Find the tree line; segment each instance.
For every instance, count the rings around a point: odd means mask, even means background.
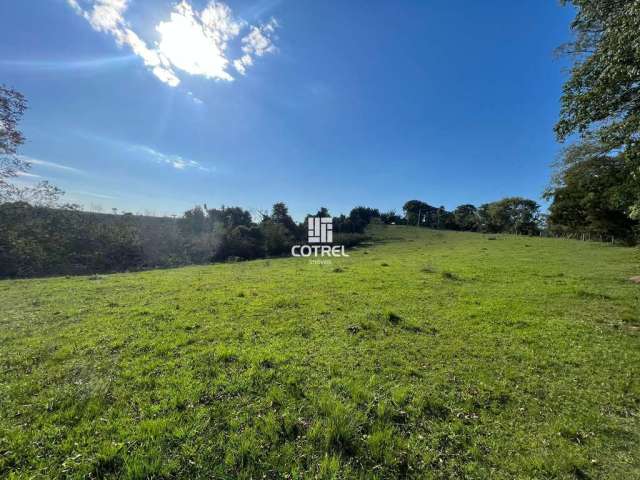
[[[443,207],[435,207],[418,200],[411,200],[403,206],[405,222],[410,225],[422,226],[430,228],[491,233],[503,233],[529,235],[538,235],[545,229],[545,217],[540,214],[540,207],[535,201],[520,197],[509,197],[493,202],[484,204],[479,207],[469,204],[460,205],[452,211],[448,211]]]
[[[81,211],[78,207],[69,205],[54,207],[23,202],[6,202],[0,205],[0,278],[16,278],[41,276],[103,273],[208,263],[222,261],[235,261],[288,255],[293,245],[307,242],[307,222],[296,223],[289,214],[287,206],[283,203],[276,203],[270,212],[264,213],[255,221],[250,212],[239,207],[208,208],[204,206],[196,206],[178,218],[145,216],[126,213],[119,215]],[[371,219],[379,214],[374,210],[358,206],[347,216],[336,217],[334,228],[334,244],[352,247],[368,238],[364,232]],[[314,216],[330,216],[327,208],[321,208]]]
[[[309,216],[332,217],[325,207],[306,216],[303,222],[295,223],[284,203],[275,203],[270,212],[261,212],[256,220],[249,211],[236,207],[209,208],[205,205],[192,208],[178,218],[144,216],[127,213],[118,215],[82,211],[77,207],[68,205],[55,208],[23,202],[7,202],[0,205],[0,278],[103,273],[169,267],[225,261],[237,261],[290,255],[292,245],[307,243]],[[536,223],[538,206],[531,200],[510,198],[476,208],[472,205],[463,205],[451,212],[414,200],[406,202],[402,217],[393,211],[381,213],[378,209],[361,206],[353,208],[349,214],[333,217],[334,244],[353,247],[368,239],[366,229],[372,222],[390,225],[413,225],[430,228],[471,231],[534,234],[539,231]]]
[[[556,167],[552,181],[543,196],[551,202],[548,214],[542,214],[536,201],[519,197],[512,197],[478,206],[464,204],[451,211],[413,199],[404,205],[402,215],[366,207],[356,207],[348,214],[333,218],[337,242],[350,246],[363,241],[365,228],[373,220],[388,224],[404,224],[440,229],[533,235],[541,233],[596,239],[614,239],[631,245],[640,242],[640,0],[561,0],[575,6],[576,16],[571,25],[576,38],[560,49],[574,60],[571,74],[562,90],[560,118],[554,130],[560,142],[574,141],[564,149]],[[305,240],[306,224],[293,222],[285,204],[279,203],[256,219],[240,207],[194,208],[178,219],[125,215],[108,215],[85,212],[72,205],[58,206],[61,190],[45,181],[33,186],[20,186],[11,181],[29,170],[30,163],[16,153],[25,140],[17,126],[27,107],[26,99],[17,91],[0,84],[0,276],[13,277],[74,273],[90,273],[154,267],[172,266],[230,259],[247,259],[286,254],[291,245]],[[326,208],[322,208],[315,215],[330,216]]]

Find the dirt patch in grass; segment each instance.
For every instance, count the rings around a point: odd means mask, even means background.
[[[460,279],[460,277],[454,273],[453,272],[445,271],[441,273],[442,279],[454,281],[459,281]]]
[[[399,315],[394,312],[390,311],[386,311],[384,314],[384,318],[390,323],[394,325],[398,325],[402,320],[402,319]]]

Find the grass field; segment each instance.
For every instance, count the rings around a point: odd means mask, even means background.
[[[0,282],[0,477],[17,478],[574,478],[640,479],[640,287],[627,279],[640,273],[638,250],[587,242],[432,231],[405,227],[377,227],[374,243],[328,265],[314,265],[302,257],[103,276]]]

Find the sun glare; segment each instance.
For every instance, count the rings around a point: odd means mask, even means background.
[[[193,75],[201,75],[211,78],[217,78],[227,80],[233,80],[226,70],[228,61],[224,54],[224,45],[208,34],[201,25],[188,15],[173,12],[169,21],[160,23],[156,28],[162,38],[157,45],[163,61]]]
[[[67,0],[74,10],[88,21],[95,30],[111,34],[119,45],[128,45],[158,79],[170,86],[175,87],[181,83],[177,70],[211,79],[231,81],[235,78],[226,69],[234,70],[241,75],[245,75],[247,70],[254,62],[254,56],[261,57],[266,53],[271,53],[277,50],[273,43],[275,28],[279,25],[273,17],[265,23],[254,25],[235,17],[230,7],[222,2],[211,1],[202,11],[195,10],[188,1],[184,0],[174,5],[168,20],[159,23],[156,28],[160,38],[158,42],[150,43],[139,36],[125,16],[129,6],[128,0],[93,0],[88,2],[91,8],[87,8],[76,0]],[[227,57],[227,42],[234,40],[243,53],[240,58],[232,59]],[[239,37],[243,29],[246,35]]]

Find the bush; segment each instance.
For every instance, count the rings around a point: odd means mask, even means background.
[[[368,235],[357,233],[339,233],[334,236],[334,245],[342,245],[346,248],[350,248],[361,244],[371,239]]]
[[[261,228],[256,226],[249,227],[243,226],[238,226],[229,231],[224,234],[219,248],[214,257],[219,260],[224,260],[230,257],[239,257],[245,259],[252,259],[264,257],[266,253],[264,235]]]
[[[65,274],[80,274],[109,272],[140,268],[143,264],[143,254],[137,233],[131,218],[124,216],[104,216],[83,212],[73,209],[55,209],[43,207],[34,207],[24,203],[0,204],[0,277],[23,277]]]
[[[264,235],[266,253],[271,256],[283,255],[289,252],[291,248],[295,243],[295,238],[287,228],[282,224],[268,222],[263,224],[261,227]]]

